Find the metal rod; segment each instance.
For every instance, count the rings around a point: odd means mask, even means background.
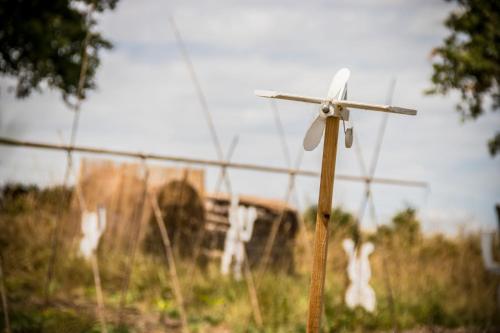
[[[357,139],[356,151],[362,174],[371,177],[373,177],[375,173],[380,154],[386,127],[387,127],[388,118],[388,114],[384,113],[377,137],[375,149],[372,158],[369,171],[366,168],[364,163],[363,156],[359,142]],[[399,326],[397,321],[397,317],[394,299],[394,295],[388,268],[388,262],[386,253],[382,253],[381,256],[382,260],[383,278],[386,290],[387,290],[387,299],[389,306],[390,314],[393,327],[393,332],[399,332]],[[371,190],[371,185],[369,182],[365,184],[365,194],[362,201],[358,215],[357,225],[360,229],[366,210],[368,204],[369,206],[371,218],[378,230],[379,226],[373,199],[373,194]],[[386,101],[387,104],[391,104],[395,88],[396,79],[393,79],[390,84]]]
[[[195,87],[199,101],[206,118],[207,122],[217,154],[219,161],[224,162],[224,158],[221,144],[218,138],[213,119],[209,110],[208,105],[199,80],[198,80],[194,66],[191,60],[187,49],[183,41],[182,37],[173,17],[170,15],[169,20],[179,48],[189,71],[191,79]],[[252,276],[245,256],[245,275],[249,291],[255,319],[258,326],[262,327],[262,319],[261,315]],[[221,165],[221,174],[220,179],[225,182],[226,187],[228,194],[232,192],[229,178],[227,172],[227,165]],[[227,162],[230,158],[237,142],[237,139],[232,142],[228,152]],[[216,186],[216,192],[219,192],[220,186],[219,181]],[[203,230],[200,235],[200,241],[203,236]]]
[[[238,163],[204,159],[192,158],[158,154],[134,152],[81,146],[75,146],[26,141],[17,140],[8,138],[0,137],[0,145],[15,146],[20,146],[34,148],[53,150],[71,151],[75,152],[96,154],[153,160],[180,162],[189,164],[240,169],[262,172],[290,174],[313,177],[318,177],[319,173],[315,171],[303,170],[292,168],[276,167],[245,163]],[[403,186],[428,188],[429,186],[427,182],[386,178],[373,178],[364,176],[342,175],[337,174],[335,179],[348,181],[363,182],[368,182],[382,184]]]
[[[215,193],[219,193],[221,189],[222,185],[224,181],[226,186],[226,190],[228,193],[232,192],[231,189],[231,184],[229,178],[230,177],[226,177],[227,171],[226,167],[221,167],[221,168],[215,187]],[[231,160],[233,154],[235,149],[238,142],[238,136],[235,136],[231,142],[225,157],[225,161],[228,162]]]
[[[369,173],[368,175],[372,177],[374,176],[379,159],[380,155],[381,147],[382,145],[389,116],[386,112],[383,116],[380,126],[375,148],[373,155]],[[391,81],[386,101],[387,104],[391,104],[395,88],[396,82],[395,78]]]
[[[262,276],[267,268],[268,261],[274,244],[274,240],[277,231],[286,211],[286,207],[284,207],[278,217],[274,220],[270,235],[269,235],[261,262],[260,276]],[[291,155],[287,143],[284,128],[280,117],[278,108],[275,101],[271,99],[270,104],[274,114],[276,127],[281,140],[282,148],[286,163],[289,168],[293,167],[291,159]],[[312,250],[307,229],[299,213],[298,215],[299,225],[305,240],[304,244],[306,249],[306,257],[308,262],[310,262]],[[285,203],[288,205],[292,195],[296,193],[295,175],[290,174],[288,187],[285,196]],[[300,146],[295,163],[295,168],[298,169],[301,165],[304,150]]]
[[[213,119],[209,110],[207,101],[200,82],[197,77],[195,69],[181,35],[179,30],[172,15],[168,17],[168,18],[180,51],[188,69],[191,79],[195,87],[198,99],[207,121],[210,132],[216,151],[219,160],[223,160],[223,154],[222,147],[218,138]]]
[[[272,100],[269,100],[271,108],[272,108],[274,116],[276,126],[280,139],[285,160],[287,166],[291,167],[292,163],[290,155],[290,153],[286,140],[284,129],[279,113],[275,100],[271,99]]]

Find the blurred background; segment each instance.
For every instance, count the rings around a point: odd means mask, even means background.
[[[352,149],[345,149],[341,132],[336,171],[339,176],[335,181],[323,324],[324,331],[495,331],[500,329],[498,295],[498,217],[494,206],[500,202],[499,117],[499,5],[485,0],[431,1],[233,1],[201,2],[192,1],[58,0],[48,4],[36,1],[0,1],[0,138],[0,238],[2,313],[1,323],[7,332],[188,332],[305,332],[312,242],[320,176],[256,171],[189,163],[190,158],[320,172],[322,145],[312,152],[303,152],[302,139],[318,109],[310,105],[284,101],[270,102],[254,95],[254,89],[269,89],[324,97],[334,73],[345,66],[352,70],[347,93],[350,100],[379,104],[389,103],[419,110],[416,118],[350,110],[356,138]],[[344,297],[351,280],[345,271],[350,260],[341,244],[346,237],[355,240],[358,248],[370,241],[376,248],[370,257],[371,281],[378,302],[374,311],[346,305]],[[241,274],[221,274],[221,260],[228,252],[232,195],[239,198],[239,206],[257,213],[244,246]],[[31,148],[6,144],[6,139],[56,145],[80,146],[187,158],[178,162]],[[81,238],[96,240],[89,256],[82,256]],[[106,227],[85,232],[86,220]],[[392,179],[397,184],[387,184],[376,179]]]

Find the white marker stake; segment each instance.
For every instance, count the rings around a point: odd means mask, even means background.
[[[370,242],[363,244],[359,250],[355,248],[354,242],[350,239],[345,239],[343,242],[343,246],[348,258],[347,274],[351,282],[346,292],[345,299],[347,306],[353,309],[357,306],[362,306],[367,312],[374,312],[376,305],[376,295],[369,283],[371,276],[371,270],[368,258],[374,249],[374,245]]]
[[[83,211],[82,216],[82,220],[81,224],[83,235],[83,237],[80,243],[80,251],[84,258],[91,261],[96,289],[97,309],[97,314],[101,322],[102,330],[103,333],[107,333],[106,321],[104,313],[104,299],[102,289],[96,250],[98,246],[100,238],[105,230],[106,224],[106,210],[100,206],[96,212]]]
[[[96,250],[100,239],[105,229],[106,224],[105,213],[105,209],[100,207],[98,212],[83,211],[82,216],[82,220],[81,225],[83,237],[80,243],[80,252],[88,261],[92,255]]]
[[[253,207],[248,208],[243,206],[240,206],[238,196],[234,195],[231,199],[229,210],[229,220],[230,226],[226,234],[225,245],[221,263],[221,271],[223,275],[228,275],[233,256],[235,260],[233,269],[233,273],[236,280],[241,280],[242,276],[241,268],[245,259],[245,251],[244,244],[250,240],[253,232],[254,223],[257,218],[257,210]]]

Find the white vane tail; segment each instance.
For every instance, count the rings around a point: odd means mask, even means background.
[[[371,277],[371,270],[368,257],[373,252],[374,248],[373,244],[369,242],[362,245],[359,250],[356,250],[354,242],[350,239],[345,239],[343,242],[343,246],[348,258],[348,262],[347,271],[350,282],[351,282],[346,292],[345,301],[348,307],[353,308],[360,306],[369,312],[374,312],[376,305],[376,296],[373,288],[368,284]]]

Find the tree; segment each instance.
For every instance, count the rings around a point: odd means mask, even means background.
[[[500,2],[488,0],[445,0],[456,2],[460,7],[451,13],[445,21],[445,26],[451,30],[451,35],[446,38],[443,45],[434,49],[431,54],[434,59],[432,81],[433,87],[426,92],[432,94],[445,94],[453,89],[461,93],[461,103],[457,105],[457,109],[461,114],[463,120],[474,119],[485,113],[485,103],[491,102],[491,111],[498,111],[500,105]],[[500,131],[489,141],[489,151],[493,157],[500,150]]]
[[[0,74],[4,75],[13,76],[17,79],[16,96],[20,98],[29,96],[33,90],[40,90],[41,83],[45,82],[50,87],[60,90],[64,100],[68,101],[71,96],[76,97],[78,88],[83,53],[87,51],[87,70],[81,98],[85,97],[85,91],[95,87],[94,76],[99,63],[99,50],[111,48],[111,43],[94,30],[96,24],[95,20],[87,17],[87,8],[93,7],[94,12],[101,12],[107,9],[114,9],[118,0],[53,0],[49,1],[35,0],[0,0]],[[83,48],[83,42],[87,38],[87,49]]]
[[[353,238],[357,243],[360,238],[360,231],[359,226],[355,217],[350,213],[346,211],[341,207],[332,208],[329,222],[333,226],[331,231],[331,235],[340,230],[342,232]],[[311,226],[315,226],[316,222],[317,209],[317,205],[311,205],[303,212],[303,217],[305,224]]]
[[[392,218],[392,226],[395,233],[399,235],[409,244],[414,244],[417,240],[421,238],[420,222],[416,216],[416,210],[410,207],[409,207],[399,212]]]

